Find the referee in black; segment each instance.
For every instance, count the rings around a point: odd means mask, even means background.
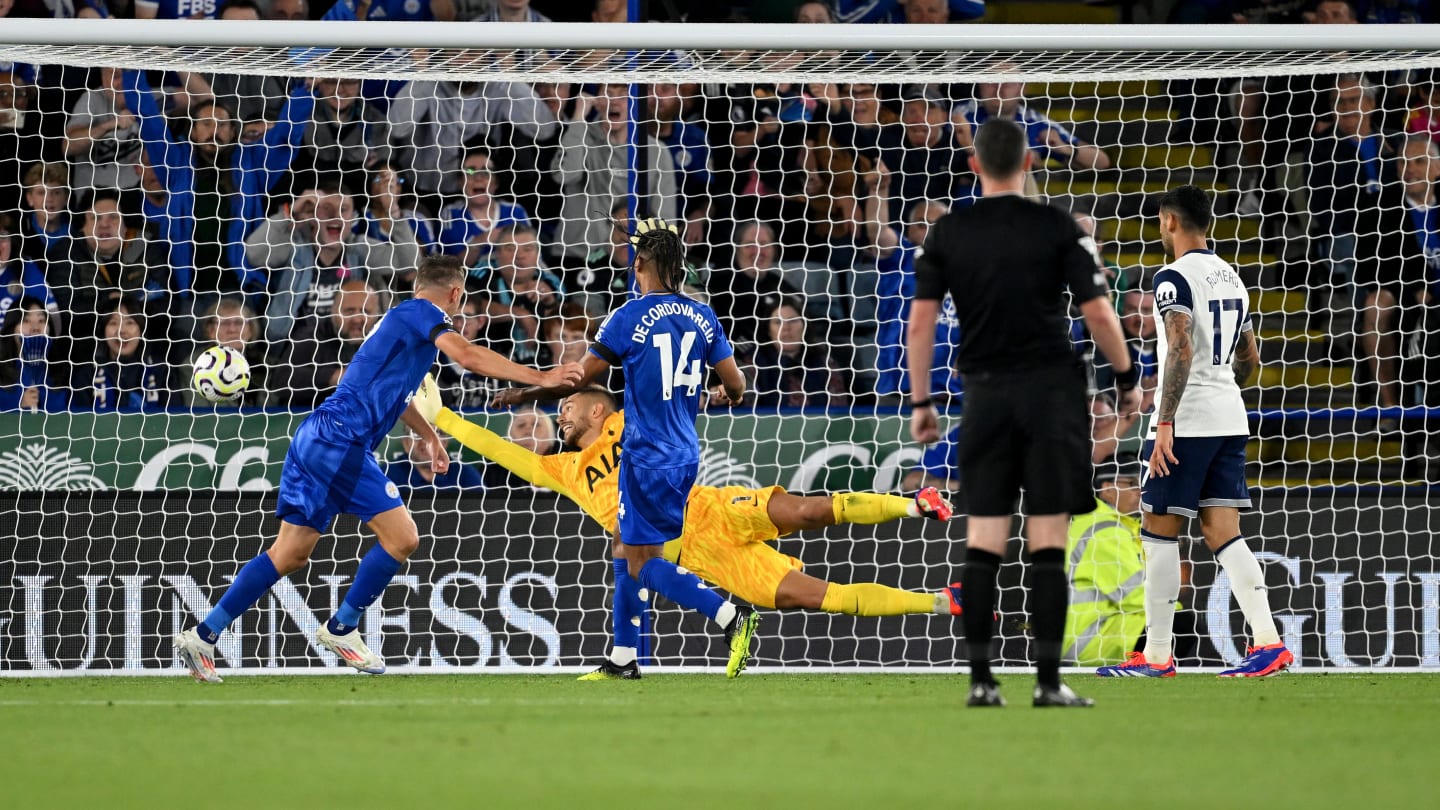
[[[953,297],[963,335],[957,361],[964,383],[959,465],[969,507],[967,555],[963,574],[964,626],[971,672],[970,706],[1005,706],[991,671],[991,647],[997,578],[1020,493],[1024,491],[1025,526],[1031,557],[1031,619],[1037,666],[1034,706],[1093,706],[1060,682],[1059,671],[1068,600],[1065,553],[1069,516],[1093,511],[1090,425],[1085,372],[1071,341],[1067,315],[1071,297],[1077,303],[1094,340],[1116,370],[1120,412],[1133,412],[1139,405],[1138,379],[1098,264],[1093,241],[1084,236],[1068,212],[1021,196],[1031,159],[1025,131],[1013,121],[991,119],[978,128],[969,164],[982,180],[983,196],[970,208],[951,213],[933,225],[916,265],[916,292],[907,329],[913,439],[928,444],[941,438],[929,388],[937,312],[947,291]]]

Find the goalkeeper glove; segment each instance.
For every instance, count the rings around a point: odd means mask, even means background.
[[[637,221],[635,231],[629,238],[632,245],[638,245],[641,237],[651,231],[665,229],[677,235],[680,233],[678,227],[657,216]]]
[[[411,403],[425,420],[432,425],[435,424],[439,412],[443,406],[438,387],[432,375],[427,373],[411,399]]]

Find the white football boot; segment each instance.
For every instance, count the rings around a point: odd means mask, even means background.
[[[176,653],[185,664],[193,678],[200,683],[222,683],[223,679],[217,673],[214,665],[215,655],[215,646],[201,639],[195,629],[189,629],[173,637],[173,641]]]
[[[330,632],[327,626],[322,624],[316,635],[317,643],[340,658],[341,662],[357,670],[370,674],[383,674],[386,670],[385,662],[366,645],[357,628],[343,635],[336,635]]]

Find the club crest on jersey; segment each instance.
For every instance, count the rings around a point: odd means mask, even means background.
[[[1155,294],[1155,298],[1157,306],[1163,309],[1164,307],[1175,304],[1178,298],[1178,290],[1172,282],[1167,281],[1161,283],[1156,289]]]

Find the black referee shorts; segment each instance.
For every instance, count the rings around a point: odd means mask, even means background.
[[[1015,513],[1021,490],[1025,492],[1024,511],[1028,515],[1083,514],[1094,510],[1089,413],[1084,372],[1078,365],[999,373],[988,372],[965,374],[959,457],[960,470],[970,513],[975,516],[1009,516]]]

